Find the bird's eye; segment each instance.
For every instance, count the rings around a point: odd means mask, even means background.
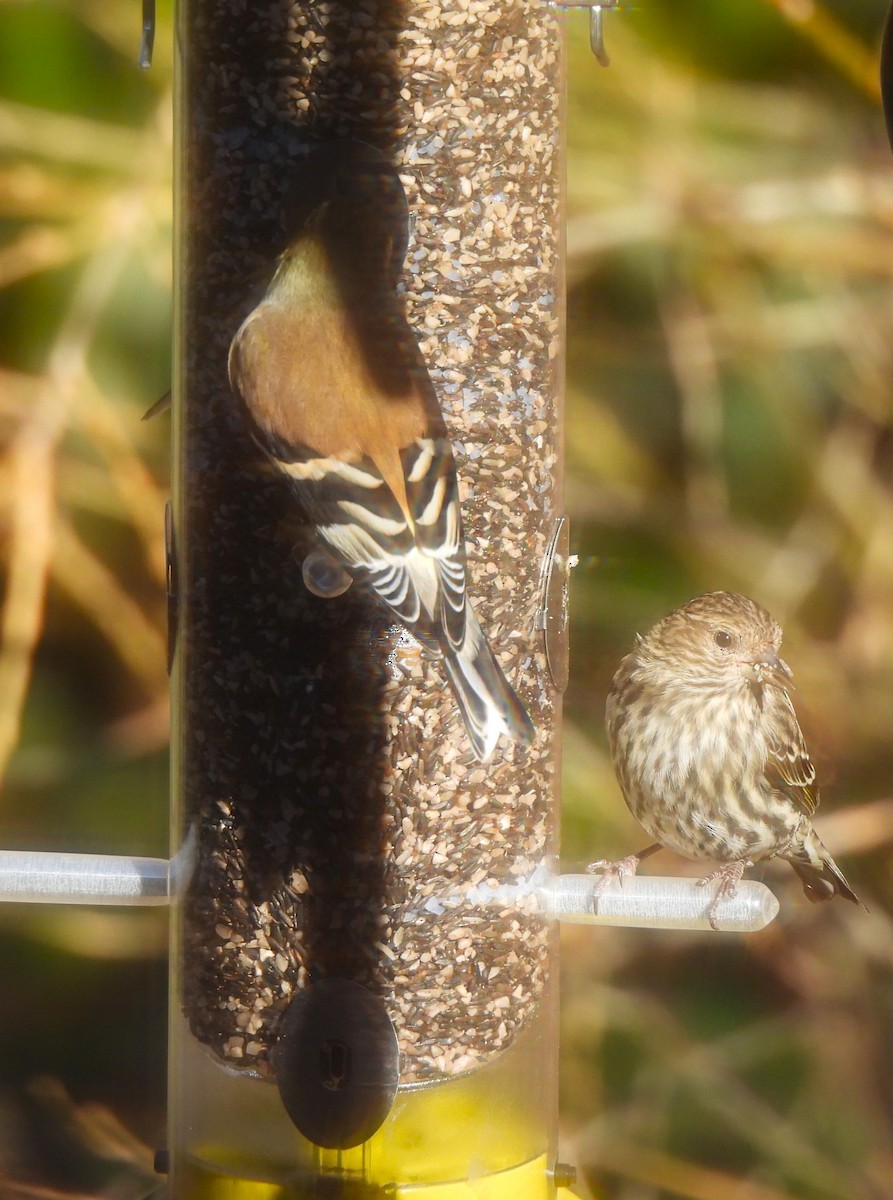
[[[733,643],[733,637],[729,632],[723,629],[717,629],[713,635],[713,640],[718,647],[724,650],[729,649]]]

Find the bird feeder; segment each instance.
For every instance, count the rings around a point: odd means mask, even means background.
[[[538,872],[555,868],[559,700],[536,626],[543,602],[543,566],[561,520],[561,21],[542,4],[347,2],[232,5],[189,0],[180,7],[178,374],[174,391],[177,478],[173,521],[178,617],[173,689],[177,852],[188,837],[192,866],[177,908],[171,1067],[172,1186],[178,1196],[217,1196],[236,1179],[278,1196],[404,1194],[463,1195],[479,1177],[502,1181],[492,1195],[546,1197],[553,1188],[556,1015],[554,924],[515,898]],[[475,760],[440,662],[427,655],[372,592],[357,584],[339,596],[317,595],[304,584],[316,541],[289,488],[263,464],[228,384],[227,359],[232,336],[263,294],[283,247],[282,201],[314,167],[307,152],[345,138],[373,145],[398,171],[411,214],[399,288],[451,439],[460,483],[470,595],[499,664],[532,715],[537,739],[526,751],[502,741],[486,764]],[[492,904],[467,898],[482,887],[493,892]]]
[[[706,928],[707,897],[690,880],[624,880],[622,885],[557,873],[561,695],[567,676],[566,609],[568,534],[562,499],[563,14],[540,0],[181,0],[179,15],[176,376],[173,391],[175,473],[168,537],[172,678],[173,806],[169,1176],[177,1200],[302,1200],[306,1197],[546,1200],[572,1177],[557,1160],[557,920]],[[263,295],[285,245],[280,211],[317,147],[347,138],[374,146],[398,172],[410,215],[397,288],[442,409],[458,471],[471,598],[498,662],[530,714],[536,737],[527,748],[502,738],[487,762],[475,758],[438,659],[425,651],[368,588],[320,585],[315,534],[291,492],[260,455],[231,389],[226,367],[232,337]],[[168,893],[166,863],[2,856],[0,886],[7,898],[150,903]],[[774,901],[760,884],[745,884],[719,915],[723,928],[755,928],[772,917]],[[593,7],[593,49],[603,57],[602,4]]]

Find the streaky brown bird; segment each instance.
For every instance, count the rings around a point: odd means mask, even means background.
[[[708,915],[714,926],[718,905],[735,891],[745,869],[759,861],[779,856],[792,864],[810,901],[824,901],[836,895],[860,903],[811,823],[820,799],[815,772],[790,696],[792,671],[779,655],[783,631],[763,606],[745,596],[721,590],[696,597],[658,622],[622,661],[613,679],[606,707],[606,724],[613,763],[627,806],[657,844],[619,863],[594,862],[589,869],[617,874],[634,873],[640,859],[664,846],[692,860],[711,860],[723,865],[712,877],[720,881]]]

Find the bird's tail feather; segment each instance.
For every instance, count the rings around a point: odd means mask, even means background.
[[[837,894],[857,904],[862,904],[817,834],[813,830],[795,855],[785,855],[800,878],[807,898],[814,903],[830,899]]]
[[[462,647],[456,652],[446,653],[444,659],[445,671],[452,687],[476,757],[482,762],[489,759],[499,738],[503,734],[515,741],[526,744],[533,740],[534,730],[530,718],[515,692],[504,676],[493,655],[473,612],[469,607],[467,614],[466,634]]]

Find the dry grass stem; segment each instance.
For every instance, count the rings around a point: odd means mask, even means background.
[[[166,687],[166,647],[163,635],[128,594],[112,570],[103,563],[82,540],[64,518],[59,516],[56,529],[56,547],[52,565],[55,579],[102,633],[110,648],[114,649],[135,677],[142,680],[152,694]]]

